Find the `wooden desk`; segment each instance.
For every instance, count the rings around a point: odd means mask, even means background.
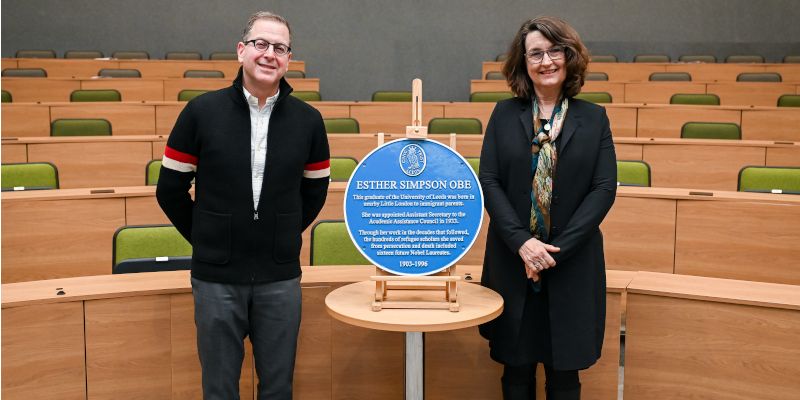
[[[2,285],[3,397],[10,399],[86,398],[86,391],[97,397],[196,399],[200,397],[200,369],[194,344],[193,304],[187,270],[170,272],[86,277]],[[382,332],[353,327],[329,318],[323,302],[328,293],[345,283],[363,281],[374,272],[374,267],[323,266],[302,268],[303,311],[295,373],[295,397],[322,399],[362,398],[366,392],[374,399],[399,398],[403,386],[402,335],[395,332]],[[427,396],[431,398],[495,398],[500,391],[501,367],[489,358],[487,345],[474,327],[455,331],[428,333],[426,340],[426,366]],[[603,357],[597,365],[582,373],[584,396],[595,399],[616,399],[619,353],[619,320],[622,312],[620,298],[633,274],[608,270],[607,329]],[[255,382],[249,350],[240,384],[241,397],[252,398]],[[480,280],[480,266],[461,265],[458,273],[470,273],[476,283]],[[56,286],[66,291],[62,296],[56,295]]]
[[[691,74],[693,81],[708,82],[735,82],[738,74],[748,72],[762,73],[767,72],[775,72],[780,73],[784,82],[800,82],[800,67],[796,64],[770,63],[757,64],[695,63],[640,63],[620,62],[618,63],[589,63],[587,71],[592,72],[603,72],[607,74],[611,82],[620,81],[627,82],[648,81],[651,73],[656,72],[687,72]],[[485,77],[487,72],[496,71],[501,71],[503,62],[488,61],[482,63],[481,79]]]
[[[208,60],[129,60],[107,59],[82,60],[70,59],[7,59],[3,58],[3,68],[15,67],[20,68],[41,68],[47,71],[48,77],[67,78],[79,77],[84,78],[96,76],[100,69],[138,69],[144,78],[157,77],[165,77],[182,78],[185,70],[218,70],[223,72],[227,78],[235,77],[240,65],[237,60],[224,60],[220,61]],[[305,72],[305,62],[301,61],[291,60],[288,69]]]
[[[721,105],[774,107],[782,94],[797,94],[800,83],[746,82],[725,82],[717,83],[693,81],[689,82],[674,82],[650,81],[613,82],[588,81],[583,85],[582,92],[610,92],[613,103],[669,104],[673,94],[716,94],[720,99]],[[505,80],[471,80],[471,93],[478,92],[511,92]]]
[[[800,394],[800,380],[794,379],[800,372],[800,348],[796,345],[800,332],[800,286],[785,285],[641,272],[628,284],[627,301],[624,395],[626,399],[646,399],[651,400],[685,398],[790,399]]]
[[[90,90],[111,89],[119,91],[123,102],[158,101],[177,101],[179,93],[183,90],[215,90],[224,88],[231,85],[232,78],[186,78],[179,77],[119,78],[49,78],[38,79],[7,77],[3,78],[3,89],[11,93],[15,102],[69,102],[71,93],[76,90]],[[301,91],[319,91],[319,79],[300,79],[292,78],[287,80],[294,90]]]

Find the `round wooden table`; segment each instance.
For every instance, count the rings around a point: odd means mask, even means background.
[[[384,309],[380,311],[372,311],[372,304],[374,297],[376,284],[372,280],[346,285],[331,292],[324,300],[329,314],[336,319],[355,326],[379,330],[405,332],[406,336],[405,355],[405,400],[415,400],[424,398],[424,332],[453,330],[470,327],[490,321],[500,315],[503,309],[503,298],[493,291],[476,284],[459,282],[458,293],[458,300],[460,304],[460,311],[421,309]],[[403,293],[410,300],[422,296],[430,297],[430,291],[422,294]],[[439,292],[439,296],[443,297],[443,293]]]

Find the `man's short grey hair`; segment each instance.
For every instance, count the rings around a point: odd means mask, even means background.
[[[279,15],[272,12],[266,11],[259,11],[251,15],[245,28],[242,34],[242,42],[248,40],[248,36],[255,22],[259,20],[270,20],[284,24],[289,32],[291,42],[291,29],[289,24],[287,20],[283,17]]]

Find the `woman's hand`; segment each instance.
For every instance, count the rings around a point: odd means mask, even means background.
[[[560,248],[542,242],[532,237],[524,243],[520,248],[518,252],[526,267],[526,274],[530,280],[538,281],[540,272],[544,270],[555,266],[557,264],[550,254],[560,252]]]

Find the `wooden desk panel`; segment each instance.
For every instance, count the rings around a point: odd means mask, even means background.
[[[152,158],[153,151],[152,144],[146,140],[140,142],[94,142],[72,143],[44,143],[28,145],[28,160],[33,161],[50,161],[58,167],[60,188],[78,188],[112,186],[140,186],[145,184],[145,167]]]
[[[111,270],[112,237],[117,228],[124,226],[124,199],[101,199],[37,201],[30,204],[24,201],[2,201],[2,282],[6,283],[88,275],[100,275],[109,274]]]
[[[127,225],[167,224],[171,223],[159,206],[153,191],[153,195],[138,197],[125,197],[125,220]]]
[[[800,248],[797,244],[800,236],[800,204],[760,204],[745,202],[724,202],[682,201],[678,203],[675,255],[675,273],[682,274],[800,285],[800,276],[797,261],[800,257]]]
[[[607,105],[605,106],[613,136],[618,137],[635,137],[637,134],[637,119],[638,109],[634,107],[627,107],[611,105]]]
[[[12,68],[18,68],[18,59],[14,58],[4,58],[0,59],[0,67],[1,69]]]
[[[343,202],[346,184],[339,182],[333,182],[328,190],[328,194],[323,208],[318,216],[315,220],[302,234],[302,245],[300,255],[300,265],[311,265],[310,259],[311,251],[311,231],[313,227],[318,221],[329,220],[344,220]]]
[[[122,101],[128,102],[135,101],[149,101],[164,100],[164,79],[124,78],[100,78],[102,79],[80,80],[81,89],[89,90],[113,89],[120,92]]]
[[[748,165],[764,165],[766,157],[766,149],[762,147],[751,147],[700,145],[688,145],[663,145],[645,146],[643,150],[643,159],[651,166],[651,186],[667,188],[672,187],[690,188],[710,190],[720,190],[737,191],[738,173],[741,168]]]
[[[0,149],[2,152],[2,161],[4,164],[9,163],[22,163],[27,162],[27,144],[15,144],[4,141],[0,147]]]
[[[627,160],[642,160],[643,154],[643,149],[644,145],[636,144],[619,143],[615,143],[615,147],[616,157],[618,161]]]
[[[143,78],[161,78],[165,77],[178,78],[182,78],[185,71],[190,70],[210,70],[208,69],[220,70],[220,66],[229,64],[238,66],[238,61],[214,61],[213,65],[207,61],[203,60],[118,60],[119,68],[126,69],[136,69],[140,71]]]
[[[623,103],[625,99],[626,83],[620,82],[596,81],[586,81],[581,89],[581,92],[608,92],[612,97],[612,101],[616,103]]]
[[[327,104],[324,102],[308,102],[321,113],[322,117],[326,119],[333,118],[350,118],[350,110],[348,105],[339,105]]]
[[[86,367],[88,397],[92,399],[170,399],[172,391],[171,374],[171,326],[170,297],[157,295],[85,301]]]
[[[352,157],[361,160],[371,151],[378,147],[377,134],[330,134],[328,137],[331,157]],[[391,140],[393,136],[385,135],[385,141]]]
[[[672,199],[644,198],[628,197],[618,195],[612,208],[601,225],[601,230],[604,236],[604,248],[606,267],[613,270],[646,271],[672,273],[674,264],[676,216],[676,201]]]
[[[370,102],[368,103],[352,103],[350,106],[350,116],[359,121],[361,133],[375,133],[379,132],[390,133],[399,133],[404,135],[406,126],[411,124],[411,102]],[[432,118],[440,117],[444,117],[444,106],[440,105],[423,105],[423,125],[427,125]]]
[[[688,122],[730,122],[741,126],[741,111],[734,109],[721,109],[716,106],[681,106],[648,107],[643,107],[638,110],[638,124],[636,136],[643,137],[680,138],[683,125]]]
[[[670,104],[670,99],[673,94],[702,94],[706,93],[706,85],[702,83],[686,82],[644,82],[642,83],[627,83],[625,86],[625,103],[667,104]]]
[[[624,62],[620,63],[589,63],[587,70],[589,72],[603,72],[607,74],[610,81],[634,82],[637,81],[648,81],[651,73],[656,72],[665,72],[668,64],[656,63],[629,63]]]
[[[787,141],[800,141],[800,108],[773,108],[771,109],[763,109],[743,110],[741,123],[742,133],[742,139],[749,140],[764,140]]]
[[[503,371],[502,365],[490,359],[488,342],[479,335],[478,327],[473,327],[450,331],[425,333],[424,359],[425,363],[425,398],[431,400],[472,399],[495,399],[501,392],[500,381]]]
[[[767,153],[766,166],[793,166],[800,167],[800,150],[795,146],[793,147],[771,147],[767,148]]]
[[[152,159],[156,159],[159,160],[163,158],[168,136],[160,136],[164,138],[157,140],[152,143],[153,148]]]
[[[62,78],[85,77],[97,76],[101,69],[112,68],[120,68],[118,62],[113,60],[59,59],[18,59],[18,68],[41,68],[47,71],[48,78]]]
[[[793,94],[797,93],[797,84],[777,83],[747,82],[735,82],[733,83],[728,83],[708,84],[707,93],[715,94],[719,96],[722,105],[741,105],[756,106],[775,107],[780,96],[784,94]]]
[[[70,101],[70,94],[74,91],[80,89],[80,81],[65,79],[56,79],[50,78],[40,79],[24,78],[2,77],[2,89],[11,93],[14,102],[66,102]],[[3,103],[3,108],[7,105]]]
[[[696,82],[736,82],[737,77],[740,73],[749,72],[764,72],[764,64],[736,64],[716,63],[712,64],[706,63],[680,63],[676,64],[665,64],[666,72],[687,72],[692,76],[692,80]]]
[[[2,116],[2,137],[19,137],[46,136],[50,136],[50,112],[49,107],[29,104],[4,104],[0,109]]]
[[[332,373],[333,368],[332,359],[332,333],[331,318],[327,313],[325,305],[325,298],[331,290],[331,285],[307,285],[302,288],[302,301],[303,305],[294,376],[294,386],[293,397],[303,399],[332,399]]]
[[[107,120],[112,124],[112,135],[153,135],[156,133],[155,128],[155,107],[148,105],[110,104],[109,103],[95,103],[91,105],[76,104],[60,106],[54,105],[50,107],[50,122],[64,118],[102,118]]]
[[[156,125],[155,134],[162,135],[168,136],[171,132],[180,113],[182,111],[186,104],[185,102],[177,102],[173,104],[163,104],[155,105],[155,127]]]
[[[800,393],[800,380],[794,379],[799,373],[800,347],[796,346],[800,331],[800,315],[798,311],[640,294],[628,292],[627,297],[627,333],[626,337],[624,394],[626,399],[666,400],[679,398],[730,399],[790,399]]]
[[[184,90],[205,90],[212,91],[225,88],[231,86],[231,80],[224,78],[188,78],[184,79],[167,79],[163,81],[164,89],[163,96],[163,100],[168,101],[177,101],[179,93]]]
[[[67,303],[33,305],[2,310],[2,397],[8,400],[55,399],[86,400],[86,389],[83,304],[79,302],[65,302]],[[56,293],[54,285],[52,293]]]
[[[496,103],[473,102],[461,102],[457,103],[444,103],[444,118],[476,118],[480,120],[482,125],[482,133],[485,133],[490,118]]]
[[[606,309],[605,332],[601,358],[590,368],[580,373],[581,391],[584,398],[613,400],[617,400],[619,381],[620,345],[620,334],[624,309],[622,299],[622,294],[613,292],[609,289],[606,295]],[[545,379],[537,379],[537,385],[544,394]]]

